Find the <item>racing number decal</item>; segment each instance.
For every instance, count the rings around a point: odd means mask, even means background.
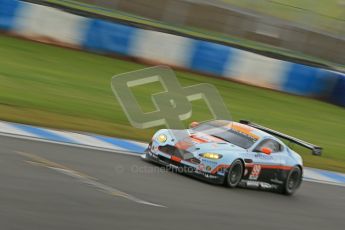
[[[261,165],[254,165],[251,173],[249,177],[250,180],[257,180],[260,174],[261,170]]]

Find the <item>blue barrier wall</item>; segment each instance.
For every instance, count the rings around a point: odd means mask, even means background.
[[[339,105],[345,106],[345,75],[340,73],[294,63],[277,60],[219,44],[153,31],[140,29],[125,25],[98,19],[88,19],[44,6],[21,2],[17,0],[0,0],[0,29],[13,32],[23,36],[35,35],[50,38],[54,41],[95,52],[132,56],[153,62],[186,68],[191,70],[237,80],[249,84],[256,85],[294,94],[322,98]]]
[[[330,92],[330,87],[333,87],[337,78],[334,74],[328,71],[321,69],[313,67],[297,64],[289,64],[291,65],[286,74],[285,83],[283,81],[282,90],[286,92],[298,95],[307,96],[319,97],[323,97],[323,98],[328,96]]]
[[[83,46],[86,49],[93,51],[108,53],[115,53],[125,55],[129,55],[132,40],[135,34],[136,28],[120,24],[113,23],[102,20],[95,19],[90,22],[89,26],[84,39]]]
[[[222,76],[227,65],[231,61],[232,51],[230,47],[205,41],[201,41],[195,40],[192,50],[191,58],[189,66],[192,70],[194,70],[206,73]]]
[[[0,29],[7,30],[9,30],[13,28],[14,26],[15,14],[19,6],[19,1],[15,0],[0,0]]]
[[[337,80],[330,97],[329,100],[329,101],[338,105],[345,106],[345,74],[338,74]]]

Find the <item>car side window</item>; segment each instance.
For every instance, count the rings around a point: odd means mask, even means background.
[[[282,147],[280,143],[274,140],[270,139],[265,139],[267,140],[264,140],[259,144],[258,145],[255,149],[255,152],[260,152],[261,149],[265,147],[266,148],[268,148],[272,150],[272,153],[278,152],[282,151]]]

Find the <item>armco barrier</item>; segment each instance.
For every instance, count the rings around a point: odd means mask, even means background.
[[[82,17],[49,7],[13,0],[0,0],[0,29],[9,31],[37,40],[46,40],[63,45],[86,49],[90,51],[130,56],[158,63],[191,69],[191,70],[232,79],[249,84],[273,89],[298,95],[315,97],[328,100],[339,105],[345,106],[345,78],[343,74],[308,66],[282,61],[219,44],[174,35],[150,30],[146,30],[102,20]]]
[[[0,0],[0,29],[7,30],[9,30],[13,28],[15,18],[15,14],[20,4],[19,1],[15,0]]]

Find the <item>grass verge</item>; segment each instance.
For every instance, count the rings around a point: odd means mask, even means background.
[[[60,48],[4,36],[0,36],[0,119],[10,121],[64,129],[77,130],[148,141],[155,129],[141,130],[131,127],[126,117],[112,93],[110,86],[110,80],[113,75],[143,68],[144,65],[83,52]],[[308,166],[345,172],[345,144],[343,140],[345,131],[345,109],[321,101],[290,95],[190,73],[177,71],[177,76],[182,86],[188,86],[203,82],[215,85],[219,91],[232,114],[233,119],[237,120],[244,118],[325,147],[324,155],[320,157],[315,157],[301,150],[306,165]],[[149,96],[153,93],[161,91],[162,87],[156,83],[143,87],[135,87],[133,91],[144,111],[149,111],[154,108]],[[193,117],[188,122],[192,120],[200,120],[210,117],[209,112],[203,102],[199,101],[193,103]]]

